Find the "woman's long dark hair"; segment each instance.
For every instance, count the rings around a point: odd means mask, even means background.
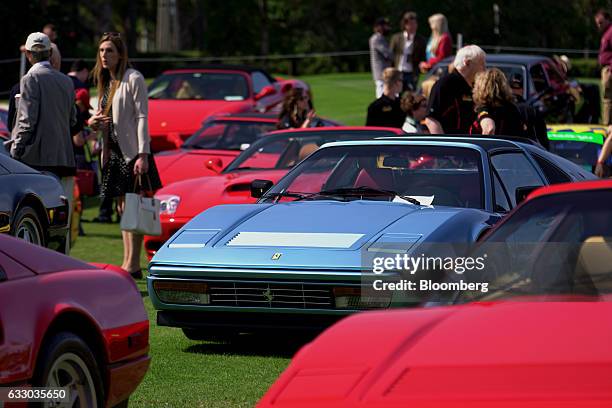
[[[111,76],[109,70],[105,68],[103,68],[100,55],[99,48],[102,43],[108,41],[112,42],[117,49],[119,56],[119,61],[116,68],[115,77],[120,81],[129,66],[127,47],[119,33],[105,33],[101,38],[98,43],[96,59],[96,63],[91,73],[91,77],[93,78],[93,82],[97,87],[99,97],[101,98],[105,89],[111,81]]]
[[[298,128],[301,126],[305,119],[305,112],[300,112],[298,106],[299,101],[306,95],[307,91],[301,88],[291,88],[285,95],[283,102],[281,111],[279,115],[279,121],[276,128],[284,128],[283,123],[285,117],[288,117],[291,127]]]

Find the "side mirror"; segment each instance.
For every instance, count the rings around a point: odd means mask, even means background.
[[[262,90],[256,95],[255,96],[255,100],[257,101],[267,96],[274,95],[276,92],[276,88],[273,87],[275,86],[269,85],[268,86],[264,86]]]
[[[256,198],[260,198],[272,187],[274,183],[269,180],[265,180],[257,179],[252,181],[250,187],[251,197]]]
[[[532,192],[543,186],[524,186],[522,187],[517,187],[515,191],[515,197],[516,203],[517,205],[525,200]]]
[[[205,164],[205,167],[210,170],[216,173],[220,173],[222,169],[223,165],[223,163],[221,159],[217,157],[218,158],[212,158],[208,160]]]

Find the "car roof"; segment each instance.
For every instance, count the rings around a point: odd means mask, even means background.
[[[399,135],[405,134],[402,130],[398,128],[384,127],[362,126],[331,126],[327,127],[298,128],[285,129],[269,132],[268,135],[294,134],[298,133],[321,132],[321,131],[328,132],[356,131],[385,131]]]
[[[180,69],[173,69],[164,71],[163,74],[172,73],[200,72],[215,70],[228,71],[240,71],[250,73],[257,71],[267,72],[263,69],[258,67],[243,65],[217,64],[208,64],[204,65],[199,65],[196,67],[192,67]]]
[[[612,179],[608,179],[606,180],[595,180],[576,182],[556,184],[537,189],[529,195],[526,201],[529,201],[536,198],[556,194],[595,190],[612,189]]]
[[[524,138],[507,136],[491,137],[485,137],[470,135],[402,135],[400,136],[386,136],[377,138],[383,140],[402,139],[414,141],[447,141],[473,144],[481,147],[487,152],[498,149],[505,148],[520,148],[522,144],[530,144],[535,145],[535,143],[529,139]]]
[[[251,121],[259,123],[275,123],[278,119],[278,115],[274,114],[264,113],[238,113],[234,114],[228,113],[230,114],[220,114],[212,116],[207,120],[212,121]]]
[[[489,63],[496,64],[500,64],[504,63],[526,65],[530,66],[545,60],[550,60],[550,58],[545,56],[539,55],[517,54],[486,54],[486,60],[487,64]],[[442,64],[448,64],[454,60],[454,56],[449,57],[441,61]]]

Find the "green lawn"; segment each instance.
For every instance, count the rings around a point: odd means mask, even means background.
[[[299,77],[304,81],[308,82],[312,89],[314,105],[318,115],[335,120],[347,125],[364,125],[366,117],[367,107],[375,98],[375,91],[374,84],[371,73],[363,73],[331,74]]]
[[[272,343],[248,338],[229,344],[195,342],[185,338],[179,329],[159,327],[155,324],[155,312],[146,293],[144,280],[138,283],[151,321],[150,337],[152,364],[144,381],[131,399],[131,407],[252,407],[289,363],[291,357],[299,347],[301,341],[281,340]],[[348,125],[364,125],[367,105],[374,99],[374,87],[369,73],[361,74],[341,74],[304,77],[313,89],[315,106],[319,115],[332,118]],[[86,236],[79,237],[70,255],[83,260],[120,265],[122,261],[122,243],[118,224],[82,223]],[[83,219],[93,219],[97,214],[97,200],[88,200],[85,204]],[[143,254],[142,266],[147,264]]]

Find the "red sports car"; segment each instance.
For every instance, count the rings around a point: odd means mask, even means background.
[[[266,112],[276,107],[282,101],[284,92],[294,87],[309,89],[304,82],[297,80],[277,80],[261,69],[242,66],[220,65],[212,65],[203,68],[166,71],[149,85],[149,129],[151,136],[151,147],[154,152],[177,148],[190,136],[201,127],[203,121],[212,115],[222,113]]]
[[[251,145],[259,135],[274,130],[277,122],[277,115],[269,114],[246,113],[242,114],[215,116],[205,121],[201,128],[185,141],[179,149],[165,151],[157,153],[154,157],[163,185],[167,185],[181,180],[198,177],[216,175],[243,151]]]
[[[454,302],[473,302],[463,305],[415,310],[362,313],[341,321],[302,349],[260,402],[259,407],[482,407],[612,407],[612,318],[612,217],[610,203],[612,199],[612,180],[555,185],[538,190],[486,236],[476,251],[489,250],[488,254],[503,258],[480,273],[467,273],[460,278],[472,283],[487,282],[488,290],[456,290],[450,298]]]
[[[66,389],[71,402],[64,406],[77,407],[104,407],[127,406],[127,400],[143,379],[149,366],[149,324],[140,293],[131,277],[126,272],[110,269],[101,269],[55,252],[5,235],[0,235],[0,387],[60,387]]]
[[[277,114],[246,113],[244,114],[222,115],[211,117],[204,122],[203,126],[183,143],[180,149],[170,150],[157,153],[154,157],[164,186],[177,181],[204,176],[216,175],[263,134],[275,130],[278,118]],[[336,122],[325,119],[319,119],[319,125],[324,126],[340,126]]]
[[[145,248],[150,258],[164,242],[193,217],[210,207],[220,204],[240,204],[257,202],[256,198],[251,197],[250,187],[253,180],[260,179],[270,180],[275,183],[281,178],[296,164],[324,143],[340,140],[365,139],[401,134],[401,129],[368,127],[344,127],[340,126],[276,131],[265,135],[243,152],[227,167],[219,175],[194,178],[174,183],[159,190],[155,196],[161,200],[161,210],[162,236],[145,236]]]

